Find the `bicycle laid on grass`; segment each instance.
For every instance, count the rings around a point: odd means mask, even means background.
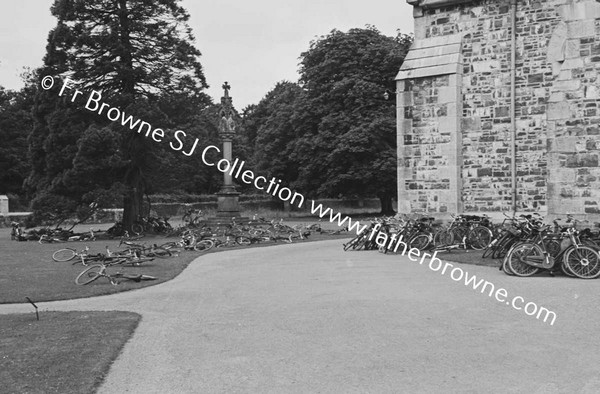
[[[70,261],[78,257],[83,262],[89,255],[89,247],[85,246],[87,247],[80,252],[72,248],[66,248],[60,249],[54,252],[52,256],[52,259],[57,262],[65,262]]]
[[[199,209],[190,208],[186,212],[182,217],[182,221],[185,227],[191,228],[199,227],[205,219],[205,214]]]
[[[119,251],[111,252],[111,255],[120,256],[124,256],[131,255],[139,257],[165,258],[173,256],[177,252],[174,250],[169,250],[162,247],[156,245],[148,246],[128,241],[122,239],[118,246],[126,245],[127,249]]]
[[[102,264],[95,264],[90,266],[83,271],[76,277],[75,282],[78,285],[87,285],[102,277],[108,279],[112,285],[117,285],[121,283],[120,279],[125,279],[137,282],[149,280],[156,280],[156,277],[142,274],[134,274],[124,273],[119,271],[114,273],[109,273],[107,268],[112,265]]]
[[[158,248],[165,249],[173,253],[177,253],[177,248],[182,248],[186,250],[207,251],[215,246],[215,242],[211,239],[205,239],[198,237],[196,233],[192,230],[187,230],[181,235],[181,239],[178,241],[172,241],[158,246]]]

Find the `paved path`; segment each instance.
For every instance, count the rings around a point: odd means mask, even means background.
[[[371,252],[342,252],[339,240],[323,242],[229,251],[200,257],[174,280],[141,290],[96,298],[43,303],[40,309],[59,310],[126,310],[143,314],[140,325],[113,366],[100,393],[155,393],[318,392],[322,393],[385,392],[554,393],[600,393],[600,351],[597,336],[600,321],[598,281],[574,280],[560,277],[512,278],[488,267],[461,265],[463,269],[506,289],[511,296],[519,295],[557,312],[556,324],[551,326],[528,316],[408,259]],[[0,313],[31,311],[28,305],[0,305]]]

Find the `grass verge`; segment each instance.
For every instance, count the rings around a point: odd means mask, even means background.
[[[133,333],[141,318],[138,314],[127,312],[42,312],[38,322],[33,314],[22,314],[2,315],[0,322],[0,381],[2,385],[0,392],[11,393],[91,393],[100,385],[114,360]]]

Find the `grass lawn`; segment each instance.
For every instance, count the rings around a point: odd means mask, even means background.
[[[134,331],[140,321],[141,315],[128,312],[41,312],[39,321],[36,320],[35,313],[25,314],[1,315],[0,323],[0,393],[91,393],[100,385],[108,371],[110,366]]]
[[[486,266],[495,267],[500,267],[503,259],[482,258],[483,251],[471,250],[466,251],[462,250],[453,250],[449,252],[439,252],[437,257],[444,261]]]
[[[70,242],[51,244],[40,244],[34,241],[20,242],[10,240],[10,229],[0,229],[0,303],[25,303],[27,296],[35,302],[80,298],[114,293],[154,285],[174,278],[192,261],[204,253],[193,251],[182,251],[179,256],[155,260],[138,267],[111,267],[109,272],[139,273],[157,277],[157,280],[140,282],[124,281],[115,287],[105,278],[100,278],[88,285],[79,286],[73,283],[78,274],[86,268],[80,264],[74,265],[70,262],[53,262],[51,253],[67,246],[81,251],[85,246],[89,246],[91,253],[105,252],[106,247],[112,250],[118,250],[119,240],[99,240],[91,242]],[[139,241],[151,245],[177,240],[176,238],[169,238],[148,236]],[[308,240],[340,239],[347,238],[348,235],[335,236],[323,234],[313,233]],[[273,242],[248,246],[251,247],[273,245]],[[228,249],[212,249],[208,254]]]

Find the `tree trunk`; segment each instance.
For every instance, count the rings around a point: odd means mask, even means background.
[[[143,138],[139,135],[125,130],[126,135],[124,139],[125,145],[124,153],[129,162],[125,179],[127,190],[124,196],[123,209],[123,228],[128,231],[132,231],[132,226],[143,214],[142,210],[143,204],[143,197],[145,193],[145,183],[143,175],[144,161],[144,156],[148,153],[144,148],[144,143]],[[135,84],[133,76],[132,45],[131,47],[130,36],[129,11],[127,7],[127,0],[118,0],[118,11],[120,30],[119,38],[120,42],[119,61],[121,68],[119,78],[121,79],[123,108],[131,101],[135,99]]]
[[[128,187],[123,201],[123,219],[122,221],[124,229],[131,232],[132,226],[143,214],[142,210],[143,204],[143,197],[145,193],[145,189],[141,171],[137,168],[132,170],[131,176],[129,178],[127,184]]]
[[[386,215],[393,215],[396,213],[393,209],[392,198],[392,194],[383,193],[378,195],[379,200],[380,198],[381,208],[381,214]]]

